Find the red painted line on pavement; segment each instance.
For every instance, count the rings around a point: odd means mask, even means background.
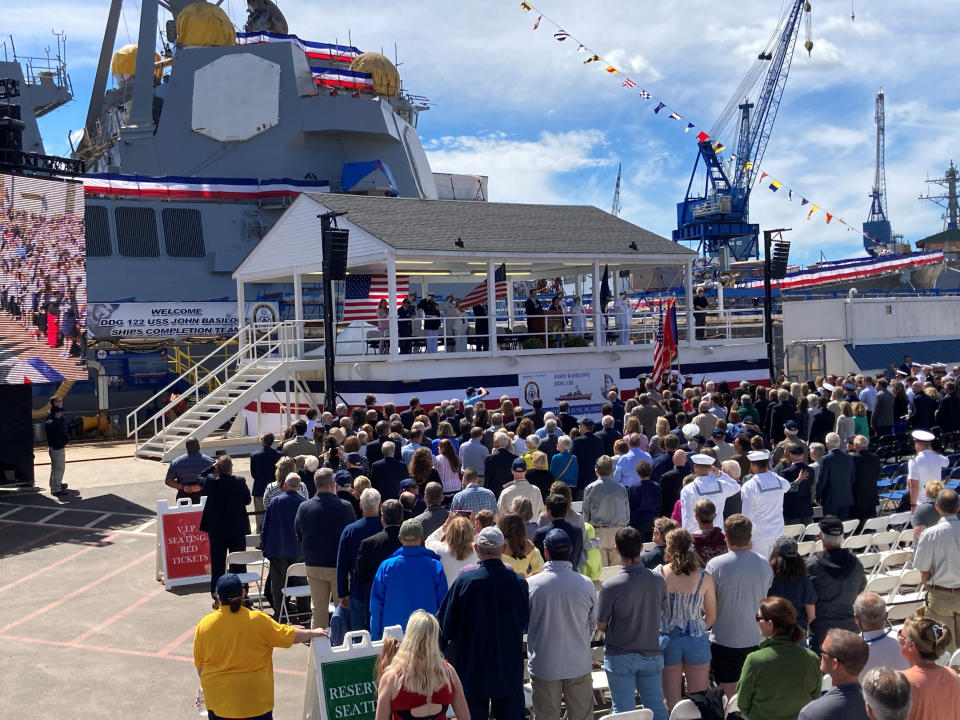
[[[81,555],[100,547],[104,547],[113,537],[113,533],[105,537],[95,545],[90,545],[67,556],[30,574],[16,580],[0,587],[0,593],[5,591],[20,584],[28,581],[46,572],[70,561]]]
[[[127,648],[114,648],[101,646],[80,644],[75,645],[62,641],[49,640],[31,637],[7,635],[0,634],[0,640],[5,640],[64,648],[85,650],[99,652],[148,658],[172,660],[193,664],[193,656],[169,655],[162,655],[156,652],[143,651]],[[305,677],[307,672],[275,668],[274,672],[279,674]]]
[[[64,531],[63,528],[58,528],[38,537],[24,543],[0,554],[0,559],[12,556],[55,535]],[[4,521],[0,521],[0,523],[9,524]]]
[[[11,629],[29,621],[47,611],[57,607],[87,590],[131,568],[147,559],[155,557],[155,551],[151,551],[128,563],[82,586],[39,609],[19,619],[0,628],[0,635]]]
[[[166,656],[180,645],[189,637],[195,633],[196,625],[194,625],[180,635],[156,653],[160,656]]]
[[[120,619],[162,592],[163,588],[159,588],[144,596],[133,603],[127,606],[112,616],[86,631],[72,640],[67,642],[66,645],[71,646],[78,645],[91,636],[101,631],[106,628],[114,622]]]

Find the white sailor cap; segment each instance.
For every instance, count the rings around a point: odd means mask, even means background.
[[[823,390],[825,390],[829,392],[833,392],[835,390],[835,386],[827,382],[823,382],[821,386]]]
[[[935,435],[929,431],[923,430],[914,430],[911,434],[914,439],[923,442],[933,442],[935,439]]]
[[[699,465],[704,465],[709,466],[715,464],[715,459],[709,455],[701,453],[691,455],[690,459],[694,464]]]
[[[687,423],[682,427],[682,431],[683,435],[687,438],[694,438],[701,434],[700,426],[695,423]]]
[[[905,371],[899,369],[896,371],[896,375],[899,376],[907,377],[908,373]]]
[[[770,457],[769,453],[765,450],[755,450],[747,453],[747,459],[752,462],[760,462],[767,461]]]

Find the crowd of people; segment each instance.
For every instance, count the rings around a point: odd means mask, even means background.
[[[39,213],[14,208],[10,201],[10,190],[0,182],[0,301],[0,309],[22,324],[33,337],[53,348],[61,348],[62,356],[79,356],[86,309],[85,244],[82,214],[70,213],[57,214]]]
[[[942,449],[960,427],[954,373],[935,368],[922,380],[905,376],[912,392],[902,413],[886,413],[897,391],[884,377],[834,376],[769,389],[749,384],[672,382],[661,389],[647,378],[627,401],[612,387],[599,420],[573,417],[565,403],[547,413],[537,399],[526,409],[504,396],[494,408],[485,388],[468,388],[465,396],[425,409],[415,396],[402,411],[369,395],[362,407],[313,411],[290,427],[279,444],[267,433],[251,459],[252,488],[230,479],[229,457],[217,459],[218,479],[197,482],[196,470],[213,462],[194,447],[171,465],[167,483],[182,493],[208,493],[203,520],[211,532],[215,591],[229,549],[240,549],[249,526],[245,507],[256,507],[262,551],[270,561],[273,617],[280,618],[286,566],[304,561],[312,602],[312,626],[337,636],[347,629],[367,629],[375,640],[394,624],[407,631],[394,657],[382,658],[377,717],[440,717],[452,705],[459,716],[522,718],[527,676],[536,718],[591,718],[594,662],[603,663],[614,713],[634,709],[639,702],[663,720],[686,694],[708,718],[720,692],[748,718],[835,718],[841,712],[884,720],[947,717],[960,708],[960,677],[936,662],[955,648],[960,629],[960,499],[940,478],[949,462]],[[864,521],[877,514],[881,462],[870,448],[893,434],[896,421],[903,420],[915,446],[903,503],[914,511],[915,565],[925,580],[926,605],[892,637],[883,598],[865,591],[867,575],[857,555],[843,547],[847,517]],[[786,522],[810,523],[817,507],[819,550],[801,557],[796,540],[783,534]],[[247,525],[213,521],[230,512]],[[833,687],[821,696],[825,674]],[[925,412],[921,395],[936,403]],[[602,661],[592,650],[602,643]]]

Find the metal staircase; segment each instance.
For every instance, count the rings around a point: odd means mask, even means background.
[[[243,326],[227,343],[236,342],[238,349],[209,371],[202,370],[221,350],[217,348],[126,416],[127,436],[135,439],[137,457],[166,461],[183,453],[186,440],[193,438],[202,440],[236,416],[250,400],[270,388],[288,372],[287,363],[297,359],[300,343],[295,322],[285,322],[270,326]],[[191,387],[175,396],[174,387],[192,382]],[[185,402],[188,408],[177,416],[177,408]],[[141,444],[141,437],[148,434],[150,438]]]

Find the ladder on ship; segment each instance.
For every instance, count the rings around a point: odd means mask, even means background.
[[[126,432],[136,443],[136,456],[166,462],[184,453],[186,442],[191,439],[204,440],[225,424],[242,418],[243,408],[281,381],[289,380],[293,372],[292,366],[299,358],[302,341],[296,322],[287,321],[272,325],[247,325],[180,375],[126,416]],[[237,349],[210,369],[206,369],[218,355],[223,356],[221,348],[233,343]],[[185,385],[189,388],[180,392],[176,389]]]

